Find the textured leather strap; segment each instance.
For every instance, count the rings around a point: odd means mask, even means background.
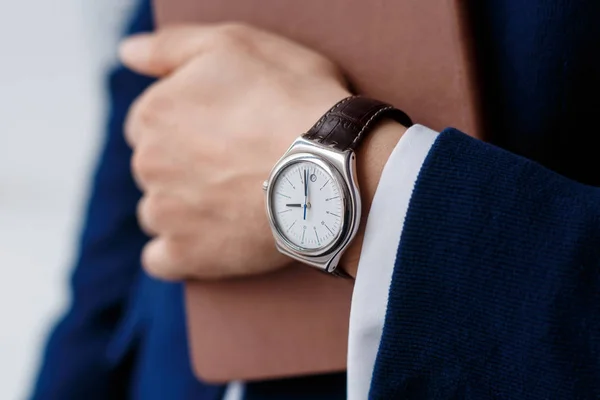
[[[325,146],[329,146],[342,151],[356,148],[360,142],[373,128],[377,123],[386,118],[392,118],[406,127],[412,126],[412,122],[406,114],[390,105],[370,98],[359,96],[351,96],[340,101],[327,112],[303,137],[310,140],[315,141]]]

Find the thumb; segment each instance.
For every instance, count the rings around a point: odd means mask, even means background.
[[[169,28],[152,33],[138,34],[125,39],[119,47],[119,55],[122,62],[131,69],[139,73],[155,77],[161,77],[169,74],[185,64],[195,56],[201,52],[203,46],[205,29],[198,26],[186,27]]]

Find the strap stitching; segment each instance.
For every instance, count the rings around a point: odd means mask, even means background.
[[[378,110],[377,112],[373,114],[370,118],[363,126],[361,130],[357,135],[352,142],[349,147],[353,147],[359,140],[363,134],[377,116],[386,111],[393,109],[393,107],[392,106],[388,106]]]
[[[312,130],[316,128],[322,124],[325,119],[341,106],[347,102],[355,98],[360,97],[356,95],[352,96],[350,96],[340,101],[321,117],[317,122],[311,129]],[[323,136],[319,136],[319,138],[323,138]]]

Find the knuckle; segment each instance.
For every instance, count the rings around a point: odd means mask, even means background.
[[[143,196],[138,202],[136,211],[138,224],[142,231],[150,236],[157,234],[153,228],[153,224],[148,212],[146,211],[147,207],[146,202],[147,204],[147,197]]]
[[[162,211],[154,196],[144,196],[138,204],[138,219],[142,228],[149,234],[154,234],[158,233],[160,227],[160,223],[159,223],[162,219]]]
[[[137,140],[139,136],[140,126],[138,117],[140,105],[143,95],[134,100],[134,101],[130,108],[125,121],[124,128],[125,138],[129,145],[133,147],[137,144]]]
[[[327,58],[319,54],[314,54],[313,57],[307,58],[305,61],[305,68],[311,72],[320,75],[324,75],[341,76],[341,70],[337,66],[337,65]]]
[[[164,94],[162,89],[158,89],[156,86],[149,89],[134,101],[129,111],[125,125],[125,134],[128,141],[132,146],[137,145],[143,138],[148,130],[155,129],[174,107],[173,100]]]
[[[219,47],[238,47],[247,42],[252,30],[248,25],[238,22],[228,22],[220,25],[215,29],[214,44]]]
[[[137,118],[139,119],[143,126],[151,126],[155,124],[163,118],[165,114],[169,112],[173,107],[173,102],[171,98],[165,95],[159,90],[155,89],[147,93],[140,101],[136,108]]]
[[[131,171],[133,176],[142,187],[147,190],[149,186],[168,182],[172,179],[180,175],[180,168],[172,163],[168,161],[169,157],[169,148],[160,145],[159,141],[156,141],[136,147],[133,153],[130,162]]]
[[[153,232],[166,232],[173,234],[177,227],[181,225],[179,216],[181,208],[178,201],[170,195],[155,193],[146,196],[140,201],[139,208],[140,221],[143,221],[143,225],[148,227]]]
[[[131,168],[134,175],[136,179],[140,181],[144,185],[151,181],[156,174],[156,157],[152,156],[152,151],[147,147],[136,149],[133,154],[131,160]]]
[[[242,39],[247,37],[252,32],[252,28],[248,25],[242,22],[224,22],[217,28],[223,35],[238,39]]]

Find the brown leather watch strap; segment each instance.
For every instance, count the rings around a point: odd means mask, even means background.
[[[356,148],[360,142],[378,122],[386,118],[392,119],[407,127],[411,126],[412,122],[406,114],[390,105],[376,100],[361,96],[351,96],[342,100],[332,107],[303,137],[310,140],[315,141],[325,146],[330,146],[338,150],[343,151]]]

